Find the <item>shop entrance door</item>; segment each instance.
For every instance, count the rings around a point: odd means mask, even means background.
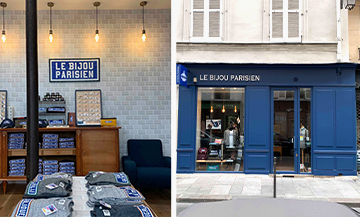
[[[311,94],[311,88],[273,88],[271,92],[272,106],[271,116],[272,124],[272,160],[274,156],[277,158],[277,170],[281,173],[311,173]]]
[[[299,124],[295,123],[296,121],[296,107],[297,99],[296,101],[297,90],[294,88],[290,88],[286,89],[272,89],[272,119],[273,133],[272,131],[273,140],[272,138],[273,144],[272,143],[273,151],[273,156],[277,157],[277,171],[289,172],[294,173],[297,154],[296,151],[296,142],[295,127]]]

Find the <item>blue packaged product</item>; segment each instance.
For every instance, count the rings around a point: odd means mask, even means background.
[[[59,165],[62,166],[73,166],[76,164],[73,162],[59,162]]]
[[[57,143],[58,141],[58,139],[53,139],[43,138],[43,140],[44,144],[45,142],[52,143]]]
[[[9,138],[23,138],[24,136],[24,134],[22,133],[18,133],[20,134],[9,134]]]
[[[9,174],[18,173],[22,173],[25,171],[23,170],[11,170],[10,169]]]
[[[60,167],[60,170],[75,170],[75,167],[67,166],[69,167]]]
[[[58,171],[57,167],[56,169],[43,169],[44,172],[58,172]]]
[[[48,145],[52,146],[55,146],[56,145],[57,147],[58,143],[57,142],[53,143],[44,142],[43,145],[44,146],[45,145],[46,146],[50,146]]]
[[[9,176],[24,176],[26,174],[24,172],[22,173],[9,174]]]
[[[59,142],[63,142],[74,141],[74,138],[70,137],[72,138],[59,138]]]
[[[11,164],[24,163],[25,163],[25,159],[17,159],[15,160],[10,160],[9,163]]]
[[[44,175],[51,175],[55,173],[56,172],[43,172]]]
[[[9,142],[24,142],[24,138],[9,138]]]
[[[27,168],[23,167],[10,167],[10,170],[24,170]]]
[[[59,145],[74,145],[74,142],[60,142]]]
[[[65,173],[69,173],[73,175],[75,175],[75,171],[71,170],[66,170],[62,171],[59,171]]]
[[[57,149],[59,147],[55,146],[43,146],[43,149]]]
[[[39,159],[39,162],[42,162],[43,160],[44,159]]]
[[[8,147],[8,149],[23,149],[23,147],[21,146],[10,146],[12,147]]]
[[[59,146],[59,148],[75,148],[75,146]]]
[[[43,160],[43,165],[48,164],[58,164],[58,161],[56,160],[45,160],[44,162]]]
[[[21,167],[19,166],[25,167],[25,163],[20,163],[16,164],[9,164],[11,168],[12,167]]]
[[[58,167],[58,165],[56,164],[51,164],[47,165],[44,165],[43,168],[46,169],[52,169],[50,168],[55,169],[53,168],[57,169]]]
[[[43,134],[43,138],[57,139],[58,138],[58,134]]]
[[[47,109],[46,107],[39,107],[39,113],[46,113]]]
[[[7,145],[13,145],[14,144],[19,145],[23,145],[26,143],[22,142],[12,141],[7,143],[9,144]]]

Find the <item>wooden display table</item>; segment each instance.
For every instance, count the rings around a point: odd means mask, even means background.
[[[91,171],[96,171],[115,172],[120,170],[119,147],[119,134],[118,130],[122,127],[71,127],[67,128],[39,128],[39,142],[42,142],[42,134],[47,133],[59,134],[59,137],[73,137],[75,140],[75,148],[55,149],[39,149],[39,156],[44,159],[54,159],[61,160],[65,159],[74,161],[76,165],[76,175],[83,176],[87,174]],[[26,180],[26,176],[8,176],[8,163],[10,159],[24,158],[27,154],[27,149],[8,149],[8,135],[12,133],[25,133],[26,137],[26,129],[20,128],[11,128],[9,129],[0,129],[0,181],[2,181],[4,192],[6,194],[6,189],[7,181],[13,181]],[[29,165],[28,161],[25,165]]]

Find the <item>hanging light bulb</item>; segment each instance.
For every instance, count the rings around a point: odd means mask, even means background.
[[[5,19],[4,12],[4,8],[7,7],[7,3],[3,2],[1,2],[0,5],[3,9],[3,25],[2,36],[1,38],[3,42],[4,44],[6,40],[5,25]]]
[[[99,40],[99,32],[97,29],[95,32],[95,41],[98,42]]]
[[[142,32],[142,39],[144,43],[146,40],[146,33],[144,29]]]
[[[95,41],[97,42],[99,41],[99,37],[98,22],[98,7],[100,6],[100,2],[94,2],[93,4],[96,8],[96,26],[95,37]]]
[[[142,38],[143,42],[147,41],[146,40],[146,33],[144,25],[144,6],[148,5],[147,4],[147,1],[142,1],[141,3],[140,1],[140,6],[142,6],[143,10],[142,9],[143,17],[143,23]]]
[[[225,108],[223,104],[222,113],[225,113]]]
[[[234,111],[236,114],[237,111],[236,104],[235,107]]]
[[[2,34],[2,38],[1,38],[4,44],[6,40],[6,38],[5,31],[3,29]]]
[[[213,113],[213,106],[211,106],[210,112]]]
[[[48,2],[48,4],[47,4],[50,9],[50,24],[49,37],[49,41],[51,42],[53,41],[53,37],[52,22],[52,8],[54,5],[54,3],[52,2]]]
[[[51,29],[49,32],[49,41],[52,42],[53,40],[53,33]]]

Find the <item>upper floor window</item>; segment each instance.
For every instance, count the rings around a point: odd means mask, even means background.
[[[221,41],[222,21],[221,11],[222,9],[222,0],[192,0],[191,9],[191,41]]]
[[[271,0],[271,4],[270,6],[271,10],[270,17],[270,41],[287,42],[301,42],[301,24],[300,26],[301,21],[300,17],[301,17],[300,9],[301,5],[301,0]]]

